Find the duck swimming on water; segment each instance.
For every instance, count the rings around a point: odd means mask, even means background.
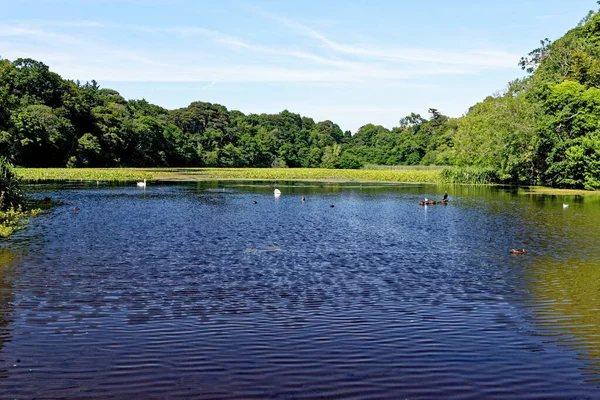
[[[512,254],[526,254],[526,249],[524,248],[520,249],[511,249],[510,252]]]

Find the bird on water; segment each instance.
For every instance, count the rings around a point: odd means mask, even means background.
[[[510,252],[512,254],[526,254],[526,249],[524,248],[520,249],[511,249]]]
[[[140,187],[146,188],[146,179],[144,179],[143,182],[137,182],[137,186]]]

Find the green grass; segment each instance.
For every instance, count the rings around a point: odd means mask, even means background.
[[[354,181],[375,181],[421,183],[434,183],[441,182],[439,169],[366,170],[319,169],[297,168],[119,168],[111,169],[93,168],[79,169],[57,168],[16,168],[17,175],[25,181],[32,182],[57,181],[108,181],[119,182],[138,181],[144,179],[158,181],[233,180],[281,180]]]

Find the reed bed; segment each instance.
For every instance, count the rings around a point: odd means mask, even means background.
[[[290,168],[201,168],[199,169],[187,169],[161,170],[153,172],[155,179],[164,180],[200,180],[223,179],[278,180],[298,180],[339,181],[377,181],[400,182],[439,182],[439,172],[408,170],[399,171],[377,170],[357,170]]]
[[[440,175],[442,182],[454,184],[495,184],[500,182],[497,172],[491,168],[470,166],[468,167],[445,167],[440,171]]]
[[[371,170],[428,170],[441,171],[445,166],[425,165],[391,165],[369,164],[365,164],[362,169]]]
[[[16,175],[24,181],[31,182],[73,181],[91,181],[114,182],[126,182],[146,179],[151,181],[152,173],[132,168],[15,168]]]
[[[441,182],[440,170],[427,169],[375,170],[357,170],[298,168],[117,168],[113,169],[105,168],[86,168],[80,169],[58,168],[17,168],[16,173],[22,180],[30,182],[59,181],[107,181],[120,182],[137,181],[145,179],[149,181],[185,181],[238,179],[243,180],[298,180],[339,181],[374,181],[420,183],[434,183]]]

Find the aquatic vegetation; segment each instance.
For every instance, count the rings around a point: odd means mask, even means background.
[[[79,181],[109,181],[124,182],[144,180],[181,181],[214,180],[222,179],[287,180],[352,181],[422,182],[434,183],[440,182],[440,170],[436,169],[366,170],[321,169],[317,168],[120,168],[116,169],[88,168],[79,169],[61,168],[19,168],[15,170],[23,180],[33,182],[74,180]]]
[[[457,184],[491,184],[500,183],[500,181],[497,173],[493,168],[487,167],[478,167],[468,166],[466,167],[446,167],[441,170],[440,175],[443,182]]]
[[[16,168],[15,170],[18,176],[25,181],[34,182],[63,181],[103,181],[116,182],[139,181],[145,179],[152,180],[152,174],[135,168]]]
[[[300,180],[309,181],[313,180],[324,181],[377,181],[400,182],[428,182],[432,183],[439,182],[439,171],[431,170],[355,170],[308,168],[191,168],[185,169],[162,170],[154,175],[155,179],[164,180],[197,180],[220,179],[243,179],[266,180]]]
[[[37,209],[29,210],[25,208],[25,198],[20,186],[20,179],[11,163],[6,158],[0,157],[0,238],[4,238],[8,237],[15,231],[23,228],[28,221],[28,217],[35,215],[41,210]]]
[[[23,229],[28,222],[30,217],[37,215],[41,211],[40,209],[24,210],[21,205],[16,208],[12,206],[7,209],[0,212],[0,238],[6,238],[13,234],[17,230]],[[0,202],[2,199],[2,195],[0,195]]]

